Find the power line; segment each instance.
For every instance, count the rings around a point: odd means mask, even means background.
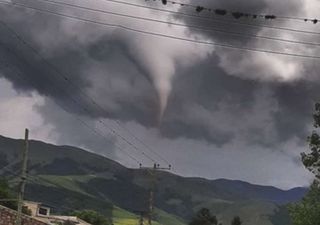
[[[35,185],[39,185],[39,180],[41,183],[41,180],[56,187],[61,188],[52,190],[57,193],[59,193],[63,195],[67,195],[66,194],[63,190],[60,189],[68,190],[70,190],[69,189],[61,185],[56,183],[45,177],[41,176],[28,176],[29,179],[27,180],[31,183]],[[76,206],[71,206],[71,207],[63,205],[61,205],[61,202],[57,202],[52,200],[49,201],[47,200],[43,202],[43,200],[41,203],[53,208],[54,209],[64,209],[70,212],[72,212],[84,209],[84,207],[79,206],[81,207],[73,208]],[[93,186],[90,186],[95,190],[98,195],[98,196],[92,196],[93,199],[98,199],[98,198],[99,195],[102,199],[99,199],[100,200],[104,201],[102,202],[110,203],[110,201]],[[138,219],[138,217],[135,213],[136,219]],[[81,198],[77,198],[75,199],[79,199]]]
[[[40,183],[41,181],[54,186],[60,189],[54,189],[53,191],[57,193],[59,193],[63,195],[67,195],[66,194],[65,192],[61,190],[62,189],[68,190],[67,188],[44,177],[32,175],[28,175],[27,180],[28,181],[31,183],[33,183],[35,185],[40,185]],[[74,211],[79,210],[77,209],[65,206],[63,206],[60,204],[59,203],[61,202],[53,202],[52,199],[49,203],[47,200],[44,204],[47,204],[52,207],[58,208],[62,208],[67,210]],[[104,200],[106,200],[105,198]]]
[[[157,156],[162,160],[168,164],[170,167],[171,165],[171,163],[166,159],[159,154],[155,151],[148,145],[135,135],[127,128],[125,126],[124,129],[126,129],[129,134],[140,143],[147,149],[151,152],[155,154]],[[119,124],[120,127],[121,125],[120,121],[116,120],[116,123]]]
[[[309,56],[297,54],[294,54],[279,52],[264,50],[252,49],[237,47],[229,45],[218,44],[216,43],[204,42],[187,39],[174,37],[174,36],[165,35],[142,31],[130,28],[125,27],[121,25],[109,24],[99,22],[91,20],[89,20],[77,17],[67,15],[53,12],[51,11],[46,10],[48,13],[57,15],[70,18],[98,24],[103,25],[120,27],[121,28],[132,30],[138,32],[149,34],[156,35],[164,37],[167,37],[180,40],[195,42],[205,44],[217,45],[223,47],[234,48],[249,51],[253,51],[270,53],[284,55],[299,57],[310,58],[320,58],[317,56]],[[45,11],[41,9],[30,8],[36,10],[41,11]],[[21,5],[22,7],[31,8],[29,6]]]
[[[320,43],[307,42],[295,40],[285,39],[267,36],[264,36],[252,34],[245,34],[240,32],[228,31],[222,29],[212,28],[207,28],[203,26],[191,25],[186,25],[188,24],[166,21],[143,17],[130,15],[119,13],[108,11],[100,9],[95,9],[88,7],[72,4],[57,1],[49,0],[36,0],[42,2],[47,2],[51,4],[67,6],[80,9],[96,12],[123,17],[135,19],[140,20],[160,23],[164,24],[177,26],[190,28],[202,31],[210,32],[214,32],[230,34],[230,35],[243,37],[250,38],[266,39],[267,40],[284,42],[294,44],[299,44],[315,46],[320,46]]]
[[[233,45],[207,41],[203,41],[192,39],[180,37],[153,32],[132,28],[124,25],[101,22],[76,16],[55,12],[45,9],[41,9],[21,4],[15,2],[14,4],[2,1],[0,1],[1,4],[5,4],[14,7],[19,7],[26,8],[58,16],[72,19],[94,24],[99,25],[116,28],[121,28],[121,29],[137,33],[148,35],[176,40],[182,41],[199,44],[214,46],[223,48],[239,50],[253,52],[266,53],[270,54],[288,56],[300,58],[315,59],[320,59],[320,56],[312,55],[308,55],[293,53],[282,52],[270,50],[254,48],[238,46]]]
[[[4,171],[12,166],[13,166],[21,161],[22,160],[18,159],[9,164],[1,168],[0,169],[0,174]]]
[[[100,130],[93,128],[87,123],[79,117],[75,116],[73,116],[74,118],[84,126],[88,128],[90,131],[99,136],[100,136],[108,143],[111,141],[103,135]],[[115,143],[114,142],[114,146],[119,150],[122,152],[131,159],[140,165],[141,165],[140,161],[139,161],[133,156],[127,152],[118,145]],[[7,48],[4,44],[0,42],[0,45],[7,49],[9,51],[13,54],[19,59],[21,60],[21,58],[16,55],[13,51]],[[58,102],[55,103],[60,106],[61,110],[62,109],[69,114],[67,109],[61,104]],[[25,81],[26,81],[25,76],[22,76],[18,73],[14,73],[16,76]],[[35,86],[33,82],[27,82],[29,83],[36,88],[38,87],[36,86]],[[76,103],[77,103],[76,100],[72,99],[70,100]],[[9,65],[8,62],[6,65],[7,65],[9,69]],[[31,79],[28,80],[31,81]],[[13,70],[12,72],[14,72]]]
[[[123,4],[135,7],[143,8],[153,10],[159,11],[161,12],[173,14],[186,17],[194,18],[196,19],[209,21],[213,22],[213,21],[220,24],[224,24],[231,25],[229,24],[244,26],[255,28],[267,28],[271,29],[288,31],[293,32],[307,34],[316,35],[320,35],[320,32],[311,31],[307,30],[301,30],[292,28],[284,27],[280,27],[262,24],[257,24],[247,23],[230,20],[225,20],[214,18],[210,16],[206,16],[190,14],[189,13],[179,12],[171,10],[163,9],[155,7],[131,3],[119,0],[102,0],[105,1],[112,2],[120,4]]]
[[[52,185],[57,188],[50,191],[54,191],[53,192],[62,194],[64,197],[67,193],[61,189],[68,190],[70,190],[69,189],[60,184],[53,181],[48,178],[44,177],[40,175],[32,175],[28,174],[27,179],[28,184],[38,185],[42,184],[40,183],[41,181]],[[61,205],[61,202],[55,201],[51,199],[50,201],[46,200],[45,201],[41,201],[41,204],[44,204],[54,209],[63,209],[69,211],[69,212],[76,211],[83,209],[83,207],[76,207],[75,209],[75,206],[71,207],[69,206]],[[107,203],[111,202],[104,196],[100,194],[98,190],[93,187],[98,195],[98,196],[92,196],[93,199],[98,199],[99,195],[102,199],[99,199]],[[0,203],[3,202],[15,202],[18,200],[16,199],[0,199]],[[19,176],[19,174],[9,170],[8,172],[12,175],[17,176]],[[135,215],[137,219],[138,219],[138,215]],[[81,199],[77,197],[76,199]]]
[[[1,22],[10,32],[14,34],[19,41],[28,47],[39,57],[50,67],[61,77],[64,82],[67,82],[74,87],[78,89],[83,96],[89,99],[92,103],[105,111],[106,111],[103,107],[98,104],[95,100],[88,95],[82,91],[81,87],[80,87],[70,80],[68,77],[61,73],[61,71],[55,66],[44,58],[34,47],[29,44],[16,32],[6,24],[2,21]],[[108,126],[104,121],[100,120],[97,121],[102,124],[105,127],[114,135],[118,137],[132,147],[138,152],[139,152],[154,163],[156,162],[155,160],[144,152],[137,148],[133,143],[129,141],[123,136],[118,133],[113,129]],[[86,112],[91,113],[85,108],[84,108]]]
[[[163,5],[167,5],[167,3],[170,3],[182,6],[183,7],[190,7],[194,9],[197,13],[201,13],[202,11],[206,11],[210,13],[215,13],[215,15],[224,16],[229,14],[235,18],[235,19],[244,18],[250,18],[254,19],[261,18],[268,20],[272,19],[272,20],[276,19],[293,20],[297,20],[307,22],[311,22],[316,25],[319,21],[319,19],[301,18],[302,17],[292,16],[280,16],[272,14],[263,14],[257,13],[241,12],[237,11],[219,8],[214,9],[200,5],[195,5],[187,3],[179,2],[180,1],[166,0],[158,0],[159,1],[161,1]],[[152,0],[146,0],[144,1],[150,1]],[[153,0],[151,1],[156,1],[158,1],[157,0]]]
[[[33,175],[27,174],[26,179],[26,181],[30,181],[32,184],[32,182],[37,185],[39,185],[42,180],[44,182],[52,185],[59,188],[68,190],[67,188],[62,185],[42,176],[38,174],[39,175]],[[18,177],[20,176],[18,173],[8,169],[5,169],[7,172],[14,176]],[[2,201],[8,200],[9,201],[17,201],[17,199],[0,199],[0,203]],[[65,195],[65,192],[62,191],[58,189],[54,190],[54,191]],[[97,173],[93,173],[95,174],[89,174],[92,175],[97,175]],[[96,190],[99,195],[101,196],[100,193]],[[41,181],[37,183],[36,180]],[[105,197],[104,200],[107,200]],[[62,208],[64,208],[63,205]],[[95,189],[94,186],[93,188]],[[30,178],[32,179],[29,179]]]
[[[21,42],[29,47],[34,52],[52,68],[66,81],[71,85],[79,90],[81,94],[85,97],[96,106],[103,111],[106,112],[106,109],[99,104],[90,96],[84,92],[83,92],[81,88],[69,79],[64,74],[63,75],[59,69],[49,62],[42,56],[40,54],[34,47],[29,44],[16,32],[11,28],[4,24]],[[146,144],[129,130],[129,129],[122,125],[120,121],[116,119],[116,123],[121,127],[127,131],[131,136],[141,144],[149,151],[156,155],[162,160],[167,163],[170,164],[166,159],[159,154],[154,151]],[[116,132],[114,131],[116,130],[111,129],[112,134],[113,133],[135,149],[135,150],[139,151],[139,149],[132,143]],[[141,154],[143,155],[154,163],[156,162],[155,160],[144,152],[142,150]],[[110,129],[109,126],[108,129]]]
[[[269,51],[253,49],[243,48],[233,46],[229,45],[218,44],[216,43],[199,41],[188,39],[175,37],[175,36],[166,35],[143,31],[126,27],[116,24],[108,24],[95,21],[72,16],[58,13],[47,10],[40,9],[36,9],[31,7],[19,4],[22,7],[29,8],[40,11],[45,11],[51,14],[53,14],[61,16],[70,18],[98,24],[102,25],[113,26],[122,28],[137,32],[154,35],[158,36],[171,38],[179,40],[181,40],[203,44],[217,45],[223,47],[233,48],[250,51],[256,51],[269,53],[285,55],[293,56],[297,57],[314,58],[318,58],[320,57],[314,56],[309,56],[297,54],[293,54],[280,52]],[[13,4],[3,2],[2,3],[11,5]],[[16,2],[13,6],[14,6],[18,5],[17,4]]]
[[[43,177],[32,175],[27,174],[26,181],[29,182],[33,183],[33,184],[37,185],[41,184],[38,182],[36,182],[36,180],[45,182],[54,186],[63,189],[64,189],[68,190],[63,186]],[[63,208],[69,210],[76,210],[76,209],[64,206],[63,206],[57,202],[58,203],[50,204],[53,202],[51,202],[47,205],[57,208]],[[19,174],[13,171],[9,170],[7,170],[7,172],[14,176],[19,176]],[[18,199],[0,199],[0,202],[5,201],[18,201]],[[66,194],[66,193],[59,189],[55,189],[54,192],[60,193],[64,195]],[[49,202],[47,201],[44,203],[46,204]],[[57,204],[59,205],[54,205]]]

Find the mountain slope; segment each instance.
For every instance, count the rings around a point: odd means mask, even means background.
[[[150,187],[150,177],[147,171],[138,169],[129,169],[111,160],[75,147],[65,146],[56,146],[37,141],[30,141],[29,168],[30,180],[26,192],[28,199],[43,202],[56,207],[57,211],[67,211],[73,209],[94,209],[108,216],[113,217],[114,208],[120,209],[129,218],[117,218],[117,221],[136,221],[129,212],[146,211],[148,202],[148,191]],[[286,191],[271,187],[250,184],[246,182],[221,179],[217,180],[209,180],[201,178],[187,178],[164,172],[157,172],[156,177],[157,188],[155,198],[156,214],[154,219],[164,224],[171,225],[183,225],[185,221],[189,221],[198,209],[205,207],[210,208],[224,223],[228,223],[234,215],[240,215],[248,225],[275,225],[279,221],[287,221],[286,214],[280,210],[279,205],[299,200],[307,190],[302,187]],[[24,141],[11,139],[0,136],[0,168],[16,161],[20,154]],[[10,169],[15,172],[19,170],[19,163],[15,163]],[[10,177],[10,172],[4,174]]]

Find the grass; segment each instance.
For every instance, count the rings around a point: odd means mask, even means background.
[[[48,186],[57,186],[76,192],[87,195],[90,195],[87,193],[79,187],[78,182],[82,183],[86,183],[91,179],[95,177],[96,176],[91,175],[71,176],[65,176],[47,175],[40,175],[36,176],[38,177],[42,180],[39,182],[39,179],[37,182]],[[48,182],[45,181],[47,180]]]
[[[78,193],[83,194],[91,196],[81,188],[77,183],[86,183],[90,181],[90,180],[96,176],[90,175],[85,175],[75,176],[77,175],[69,176],[45,175],[38,175],[39,178],[37,182],[43,185],[50,186],[58,186]],[[139,222],[139,216],[133,213],[127,211],[118,207],[114,207],[112,214],[113,220],[114,225],[137,225]],[[153,225],[163,225],[161,224],[170,225],[185,225],[180,218],[165,212],[159,209],[155,210],[157,221],[153,221]],[[146,224],[146,218],[145,221]]]
[[[113,213],[113,224],[116,225],[138,225],[139,223],[139,216],[117,207],[114,207]],[[153,221],[152,224],[155,225],[162,225],[157,222]],[[144,224],[147,224],[147,222],[145,219]]]
[[[178,217],[168,213],[159,209],[156,209],[155,211],[157,219],[157,220],[160,224],[167,225],[186,225],[186,223],[180,218],[178,218]]]
[[[117,207],[115,207],[113,211],[113,224],[116,225],[138,225],[139,223],[139,218],[140,217],[135,214],[129,212]],[[155,211],[157,219],[157,221],[152,221],[152,225],[185,225],[185,224],[181,219],[177,217],[167,213],[159,209],[156,209]],[[147,220],[145,218],[144,224],[147,224]]]

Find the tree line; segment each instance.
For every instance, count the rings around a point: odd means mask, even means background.
[[[191,222],[190,221],[189,225],[222,225],[222,223],[219,223],[219,222],[216,216],[212,215],[209,209],[205,208],[201,208]],[[231,222],[231,225],[242,225],[242,222],[239,216],[235,216]]]

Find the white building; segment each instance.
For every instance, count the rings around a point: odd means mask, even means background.
[[[74,216],[67,216],[51,215],[50,212],[50,207],[48,207],[42,204],[43,203],[36,202],[24,201],[24,206],[28,208],[31,212],[31,216],[43,222],[54,225],[62,225],[67,221],[72,223],[75,225],[92,225]]]

